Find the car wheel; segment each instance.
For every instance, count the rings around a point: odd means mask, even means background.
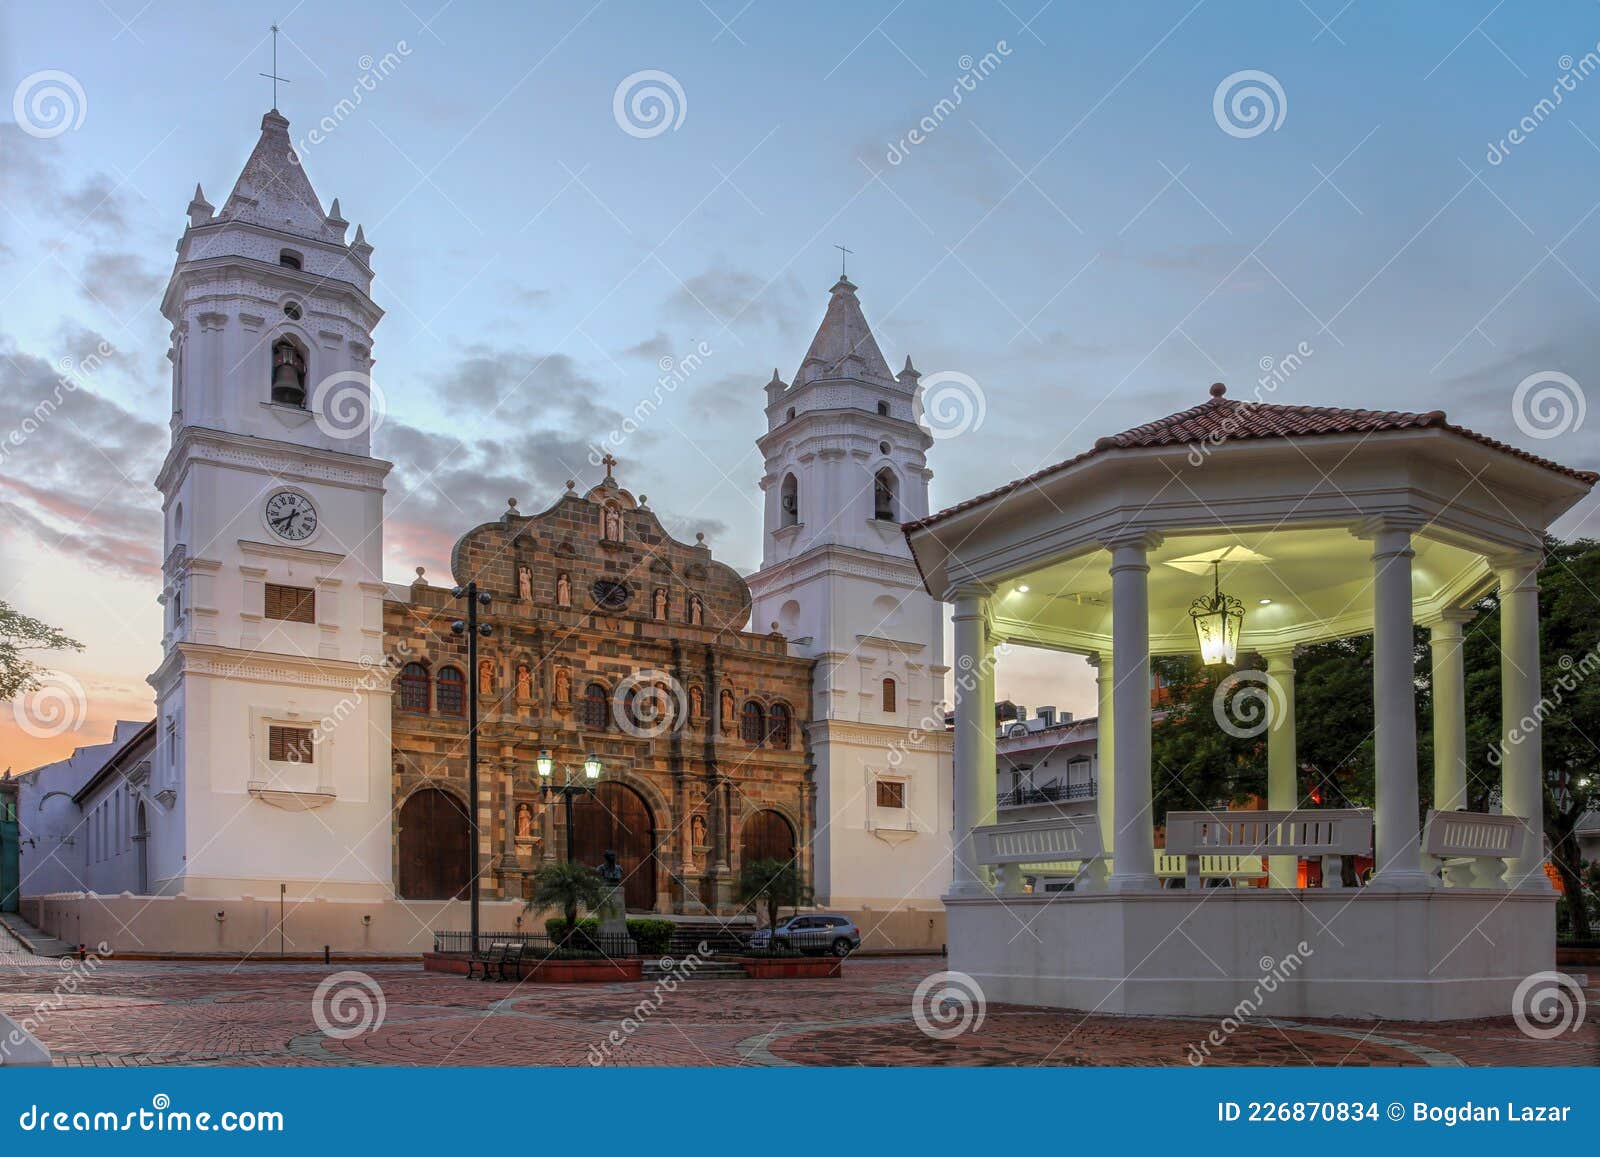
[[[852,949],[851,942],[846,938],[840,937],[833,942],[832,947],[833,954],[838,957],[844,957],[848,955]]]

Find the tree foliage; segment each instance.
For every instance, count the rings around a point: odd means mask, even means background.
[[[37,684],[41,668],[28,657],[28,652],[46,650],[82,650],[82,644],[58,629],[17,610],[0,598],[0,699],[8,700],[33,689]]]
[[[564,922],[560,938],[563,946],[580,930],[578,912],[581,907],[597,912],[609,895],[610,889],[600,873],[587,865],[566,861],[555,861],[541,866],[534,874],[532,895],[526,906],[527,910],[558,908],[563,912]]]
[[[776,928],[781,907],[795,908],[810,902],[811,895],[798,864],[793,858],[756,860],[743,864],[740,875],[740,897],[743,902],[760,905],[766,909],[769,928]]]

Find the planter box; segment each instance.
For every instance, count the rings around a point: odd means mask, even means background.
[[[842,975],[843,958],[832,956],[811,957],[740,957],[735,960],[754,979],[800,979],[837,977]]]
[[[605,960],[576,960],[524,961],[519,967],[519,980],[537,983],[613,983],[621,981],[636,981],[642,979],[642,958],[620,958]],[[423,957],[423,967],[427,971],[465,976],[468,971],[468,957],[463,954],[426,953]]]

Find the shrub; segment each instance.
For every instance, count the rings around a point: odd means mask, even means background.
[[[568,925],[566,919],[561,917],[555,917],[545,920],[545,931],[554,940],[560,941],[566,932]],[[577,926],[579,932],[598,936],[599,928],[599,920],[595,916],[579,919]]]
[[[646,955],[656,955],[666,952],[670,947],[675,926],[672,921],[657,919],[638,918],[626,920],[628,933],[632,937],[640,952]]]

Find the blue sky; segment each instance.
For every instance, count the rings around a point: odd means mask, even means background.
[[[388,541],[390,578],[442,569],[449,540],[517,496],[526,509],[546,506],[568,476],[593,477],[583,449],[655,385],[658,361],[709,344],[707,362],[619,452],[619,475],[685,537],[704,529],[719,555],[745,571],[759,561],[760,388],[775,365],[790,378],[822,313],[844,243],[864,306],[891,363],[970,375],[987,402],[982,426],[934,447],[936,507],[1086,449],[1097,437],[1201,401],[1217,378],[1247,393],[1267,360],[1311,349],[1272,401],[1445,411],[1455,420],[1574,465],[1600,466],[1594,422],[1536,439],[1517,426],[1511,395],[1529,373],[1564,372],[1590,393],[1600,284],[1600,75],[1570,80],[1600,39],[1595,3],[1188,3],[755,3],[333,4],[263,7],[108,1],[7,7],[0,14],[0,96],[43,69],[67,72],[81,89],[81,124],[43,140],[0,125],[0,389],[20,418],[64,357],[80,362],[104,340],[114,352],[52,426],[0,464],[0,561],[8,599],[75,632],[91,649],[72,661],[102,705],[89,730],[140,709],[157,650],[155,465],[166,448],[166,327],[156,308],[195,181],[220,205],[250,149],[270,99],[268,22],[282,25],[280,105],[296,138],[329,115],[338,123],[302,157],[313,184],[376,246],[377,377],[391,408],[377,446],[396,463]],[[624,132],[612,110],[619,82],[647,68],[670,74],[682,90],[681,124],[646,139]],[[1281,91],[1281,124],[1254,135],[1225,132],[1213,111],[1218,84],[1243,69],[1269,73]],[[1086,710],[1092,697],[1081,673],[1033,656],[1002,668],[1000,694]],[[395,62],[346,116],[334,110],[385,53]],[[986,53],[995,61],[950,112],[935,108]],[[1485,154],[1529,115],[1538,123],[1493,164]],[[1594,533],[1592,500],[1560,528]],[[927,116],[938,126],[907,148],[907,134]],[[1561,104],[1533,112],[1567,75]]]

